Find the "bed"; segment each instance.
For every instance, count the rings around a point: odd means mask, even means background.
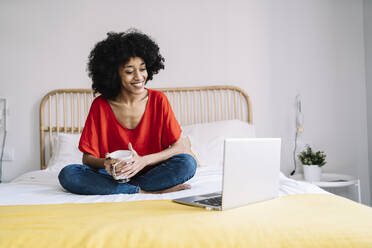
[[[81,154],[76,148],[90,104],[95,97],[90,89],[64,89],[51,91],[42,99],[40,107],[40,170],[25,173],[11,182],[0,184],[0,247],[372,247],[372,208],[329,193],[311,184],[294,181],[281,174],[280,179],[279,197],[271,200],[221,212],[186,206],[172,202],[171,199],[199,194],[210,193],[221,190],[222,168],[222,142],[225,137],[255,137],[251,103],[247,94],[239,88],[231,86],[210,86],[204,87],[169,88],[157,89],[164,92],[172,104],[175,114],[183,129],[183,135],[190,138],[193,150],[199,159],[200,164],[194,177],[187,182],[193,187],[188,190],[163,194],[148,194],[93,196],[74,195],[65,191],[58,183],[58,172],[67,164],[81,162]]]

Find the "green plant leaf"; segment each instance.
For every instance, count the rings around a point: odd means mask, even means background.
[[[316,151],[315,153],[309,145],[307,145],[305,150],[304,150],[298,154],[298,159],[300,160],[302,164],[307,165],[317,165],[320,167],[325,165],[326,163],[326,159],[325,161],[326,155],[324,152],[325,151]]]

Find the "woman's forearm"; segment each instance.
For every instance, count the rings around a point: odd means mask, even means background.
[[[180,153],[176,151],[178,150],[171,146],[171,147],[168,148],[158,153],[150,154],[143,157],[147,160],[146,161],[147,166],[155,165],[156,164],[162,161],[166,160],[171,157],[182,153]]]
[[[143,156],[145,157],[147,166],[149,166],[154,165],[160,162],[168,159],[176,155],[185,153],[189,153],[184,139],[180,138],[179,140],[166,149],[160,152]]]
[[[83,156],[82,160],[83,164],[88,165],[94,168],[100,169],[104,169],[105,168],[104,163],[105,159],[103,158],[97,158],[89,154],[83,154]]]

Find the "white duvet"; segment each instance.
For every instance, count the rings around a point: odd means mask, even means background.
[[[67,192],[61,187],[58,181],[58,172],[41,170],[29,172],[22,175],[9,183],[4,183],[0,184],[0,205],[52,204],[71,203],[86,203],[109,202],[134,201],[141,200],[168,199],[172,199],[200,194],[204,194],[221,191],[222,181],[222,172],[221,168],[209,167],[203,167],[197,169],[195,176],[187,182],[191,185],[191,189],[177,192],[158,194],[131,194],[103,195],[78,195]],[[283,196],[293,194],[320,193],[329,193],[316,186],[305,182],[300,182],[287,178],[281,172],[280,177],[279,196]]]

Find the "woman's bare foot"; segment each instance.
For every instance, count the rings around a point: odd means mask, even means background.
[[[187,189],[189,189],[192,187],[188,184],[178,184],[180,185],[173,186],[173,187],[162,190],[156,191],[148,191],[140,190],[140,193],[155,194],[167,193],[174,192]]]

